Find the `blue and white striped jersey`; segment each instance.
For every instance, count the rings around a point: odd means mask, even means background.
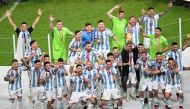
[[[114,35],[110,29],[106,28],[104,29],[106,30],[102,31],[102,32],[97,29],[97,31],[95,33],[95,37],[93,38],[97,39],[101,39],[102,41],[102,43],[98,43],[96,46],[96,50],[100,52],[101,50],[101,52],[106,50],[110,50],[109,39],[109,38],[114,36]]]
[[[46,72],[45,74],[44,69],[40,68],[38,71],[35,67],[31,67],[30,71],[31,75],[30,73],[31,77],[30,75],[31,79],[31,87],[34,88],[38,87],[39,86],[38,81],[41,79],[45,79],[46,75]],[[42,85],[42,84],[41,83],[41,85]]]
[[[113,63],[113,67],[117,67],[115,66],[119,63],[122,63],[122,58],[120,54],[119,55],[119,56],[115,58],[114,59]]]
[[[25,58],[27,58],[31,56],[31,54],[32,56],[34,52],[36,54],[35,57],[31,58],[30,62],[29,60],[29,65],[32,67],[34,67],[34,61],[38,59],[40,59],[40,58],[42,55],[41,49],[39,48],[38,48],[34,51],[30,49],[32,48],[28,49],[25,53]]]
[[[151,64],[149,63],[152,63],[148,60],[144,61],[140,58],[139,58],[136,63],[137,65],[138,63],[139,67],[140,78],[146,79],[150,78],[149,79],[153,77],[149,74],[147,73],[149,72],[145,72],[144,69],[147,65],[148,67],[148,69]]]
[[[127,33],[131,33],[132,35],[132,42],[136,45],[134,46],[138,46],[139,42],[140,28],[140,26],[138,22],[137,22],[135,26],[131,28],[129,27],[130,26],[126,27],[125,31],[126,35]]]
[[[65,75],[66,71],[64,67],[62,68],[58,68],[57,73],[56,71],[55,79],[56,83],[55,83],[57,87],[59,87],[63,88],[66,84]]]
[[[86,50],[82,50],[82,51],[79,56],[78,59],[80,59],[82,62],[89,61],[93,64],[92,65],[93,69],[95,66],[95,58],[96,56],[97,60],[99,59],[101,55],[95,50],[93,49],[89,52]],[[85,64],[83,64],[83,69],[85,66]]]
[[[166,78],[165,76],[165,72],[164,72],[167,67],[167,62],[166,61],[162,61],[162,63],[160,64],[155,61],[152,61],[150,66],[154,68],[156,68],[160,70],[161,72],[162,73],[153,75],[153,81],[161,82],[165,82]]]
[[[181,52],[182,51],[178,49],[176,52],[170,51],[168,52],[166,58],[169,59],[167,58],[172,58],[176,61],[178,69],[181,70],[183,70],[182,60],[181,62],[182,59]]]
[[[73,88],[72,92],[83,92],[84,90],[84,76],[82,75],[78,76],[73,76],[70,78],[70,82],[73,84]]]
[[[46,75],[45,87],[45,91],[50,91],[54,90],[54,75],[53,74],[54,72],[52,67],[49,72],[45,71],[44,69],[44,73],[47,75],[48,72],[50,74],[50,76],[48,79]]]
[[[117,70],[116,69],[112,67],[108,72],[105,68],[104,70],[99,72],[103,80],[104,88],[105,89],[115,89],[116,87],[116,82],[113,80],[113,76],[117,74]]]
[[[178,85],[177,86],[181,85],[181,82],[179,73],[174,74],[176,73],[174,73],[174,69],[170,69],[168,68],[165,70],[166,74],[166,84],[174,86]]]
[[[158,19],[160,18],[159,14],[155,14],[153,18],[148,17],[150,16],[145,16],[143,20],[144,20],[145,24],[145,33],[149,35],[150,34],[155,34],[155,28],[157,27],[158,23]]]
[[[94,78],[97,74],[97,70],[95,69],[93,69],[89,70],[85,69],[84,68],[83,73],[85,80],[87,80],[88,83],[91,83],[92,87],[92,89],[96,89],[96,80],[95,82]]]
[[[9,82],[8,89],[11,91],[17,90],[21,90],[22,88],[21,78],[22,70],[21,68],[16,69],[18,70],[14,69],[11,68],[7,73],[6,77],[10,78],[11,77],[16,79],[12,82]]]
[[[69,45],[69,48],[72,49],[77,49],[81,47],[81,41],[76,41],[75,38],[73,38]],[[69,50],[69,55],[68,53],[69,57],[74,57],[79,55],[81,53],[79,52]]]

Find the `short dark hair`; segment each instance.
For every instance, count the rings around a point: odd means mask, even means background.
[[[91,44],[91,42],[86,42],[86,46],[88,44]]]
[[[46,55],[45,53],[44,58],[49,57],[50,57],[47,53]]]
[[[64,62],[64,61],[61,57],[60,59],[59,57],[58,62]]]
[[[30,46],[32,46],[32,44],[36,42],[36,40],[32,40],[30,43]]]
[[[81,64],[77,64],[76,67],[76,68],[81,67],[83,66]]]
[[[34,61],[34,64],[41,62],[38,58],[37,60]]]
[[[104,21],[102,20],[98,20],[98,23],[104,23]]]
[[[171,57],[167,59],[169,60],[167,61],[173,60],[171,61],[176,61]]]
[[[14,62],[18,62],[18,60],[16,59],[12,59],[11,63],[13,64]]]
[[[88,25],[92,25],[92,24],[87,22],[85,25],[85,27],[90,26]]]
[[[157,56],[158,55],[162,55],[162,53],[161,52],[157,52],[156,55]]]
[[[61,22],[63,22],[61,20],[57,20],[56,23]]]
[[[131,16],[130,15],[129,20],[134,17],[135,16]]]
[[[126,43],[126,45],[133,44],[133,43],[129,41],[129,42]]]
[[[176,42],[172,42],[172,47],[174,45],[178,45],[178,43]]]
[[[50,64],[50,62],[44,62],[44,66],[47,66],[45,65]]]
[[[21,22],[21,25],[26,24],[28,23],[26,22]]]
[[[141,43],[139,43],[138,46],[145,46]]]
[[[80,32],[80,30],[76,30],[75,33],[75,35]]]
[[[121,14],[119,13],[124,13],[124,11],[123,10],[119,10],[118,13]]]
[[[157,29],[161,32],[161,28],[159,27],[154,28]]]
[[[145,51],[143,51],[142,54],[147,54],[147,52]]]
[[[111,60],[107,60],[105,61],[106,63],[111,62]]]
[[[154,8],[153,7],[149,7],[148,10],[148,11],[153,9],[154,11]]]
[[[113,56],[113,53],[109,52],[107,55],[107,57],[112,56]]]
[[[113,51],[115,49],[119,49],[117,47],[113,47]]]

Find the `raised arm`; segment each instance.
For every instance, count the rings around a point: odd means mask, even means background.
[[[190,44],[190,33],[188,34],[187,35],[187,40],[183,48],[184,51]]]
[[[11,13],[10,10],[7,10],[5,14],[8,19],[9,22],[13,28],[14,31],[16,31],[17,26],[16,25],[13,21],[11,17]]]
[[[146,13],[145,9],[141,9],[141,15],[138,19],[139,24],[142,25],[143,21],[144,21],[145,13]]]
[[[51,14],[49,18],[50,22],[49,27],[51,32],[55,31],[53,29],[54,25],[53,27],[53,22],[55,19],[56,18],[52,15]]]
[[[111,18],[112,20],[113,16],[112,14],[114,10],[119,8],[120,6],[121,5],[117,5],[115,6],[107,12],[107,16],[108,16],[110,20]]]
[[[38,13],[38,15],[32,25],[33,30],[34,29],[36,25],[39,21],[41,16],[42,16],[42,12],[41,9],[38,9],[37,15]]]
[[[169,1],[168,6],[164,11],[159,14],[160,18],[161,17],[166,14],[173,5],[173,4],[174,3],[170,2]]]

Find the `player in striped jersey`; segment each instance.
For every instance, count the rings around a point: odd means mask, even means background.
[[[41,60],[43,54],[42,54],[41,50],[38,46],[38,44],[36,40],[32,40],[30,43],[31,48],[28,49],[25,53],[25,58],[22,60],[26,63],[30,62],[29,63],[29,65],[32,67],[34,67],[34,61],[38,59]]]
[[[69,45],[69,64],[74,64],[77,58],[80,54],[81,50],[82,52],[81,45],[81,32],[78,30],[76,30],[75,33],[75,37],[74,37]]]
[[[120,93],[116,86],[117,76],[117,72],[115,68],[113,67],[112,66],[112,61],[110,60],[106,60],[105,64],[106,63],[105,69],[104,69],[100,71],[98,76],[102,78],[103,79],[104,89],[103,93],[99,107],[101,109],[102,109],[105,104],[105,102],[111,100],[111,99],[119,101],[118,102],[118,109],[121,109],[122,107],[122,101]]]
[[[97,88],[96,81],[98,78],[97,73],[98,73],[96,69],[92,68],[92,63],[89,61],[86,62],[86,67],[83,71],[83,75],[85,79],[85,81],[87,85],[86,90],[88,95],[92,96],[95,100],[97,96],[98,96],[97,93]],[[92,104],[90,103],[87,104],[89,105],[87,106],[92,107]]]
[[[175,91],[179,94],[178,95],[179,109],[183,109],[183,92],[182,88],[181,83],[179,72],[179,68],[176,67],[176,63],[177,64],[173,58],[169,58],[168,61],[168,66],[166,70],[165,68],[166,76],[166,91],[165,89],[166,104],[165,109],[171,109],[171,106],[170,99],[173,91]]]
[[[156,61],[151,62],[151,65],[149,66],[154,67],[151,69],[155,69],[151,71],[151,74],[153,74],[153,81],[152,85],[153,84],[152,86],[154,99],[154,104],[153,109],[157,109],[159,107],[158,96],[158,92],[159,86],[162,90],[163,95],[165,95],[165,85],[166,81],[164,69],[166,69],[167,64],[163,59],[163,57],[161,53],[159,52],[157,52],[156,55]],[[164,97],[165,99],[165,96]]]
[[[35,103],[37,99],[38,100],[40,101],[42,105],[40,106],[42,106],[41,109],[45,107],[43,107],[44,105],[44,98],[45,100],[44,93],[44,87],[46,75],[41,66],[41,61],[37,59],[37,60],[34,61],[34,67],[27,66],[28,69],[31,76],[31,84],[32,102],[34,107],[35,107]]]
[[[142,13],[142,15],[139,19],[140,22],[143,22],[144,20],[145,26],[145,33],[149,35],[151,34],[155,34],[155,29],[158,25],[158,19],[162,16],[166,14],[168,12],[169,8],[171,8],[173,4],[172,3],[171,1],[168,5],[168,6],[162,13],[156,14],[155,15],[154,9],[153,7],[149,7],[148,10],[148,15],[143,15],[145,14],[145,10],[143,8]],[[148,38],[144,38],[144,41],[145,49],[149,49],[150,43],[150,39]]]
[[[54,75],[55,73],[53,68],[51,68],[51,66],[50,62],[45,62],[44,64],[44,68],[43,73],[46,75],[45,80],[45,87],[44,85],[45,89],[46,95],[48,103],[47,104],[47,108],[52,108],[52,106],[54,102],[56,97],[55,93],[54,82]]]
[[[129,22],[128,25],[125,30],[126,38],[126,42],[131,41],[129,42],[133,42],[133,44],[135,47],[138,46],[139,42],[139,38],[141,26],[139,23],[140,22],[137,22],[134,16],[132,16],[129,18]]]
[[[64,62],[62,58],[60,58],[59,57],[58,62],[54,67],[55,67],[55,72],[56,70],[55,75],[55,83],[57,90],[57,98],[58,100],[57,105],[57,109],[59,109],[61,106],[61,102],[62,104],[63,97],[66,98],[68,94],[68,90],[67,89],[65,76],[69,75],[68,74],[64,67]],[[64,106],[67,104],[63,104]]]
[[[18,67],[18,61],[15,59],[13,59],[12,62],[12,66],[8,71],[5,77],[4,76],[4,80],[9,82],[8,88],[9,96],[9,108],[7,109],[13,109],[15,108],[14,106],[14,102],[17,97],[17,106],[15,107],[18,109],[22,108],[21,107],[22,97],[22,86],[21,79],[22,69]]]
[[[152,109],[152,100],[153,96],[152,89],[152,76],[149,70],[150,64],[151,63],[149,59],[148,61],[148,57],[146,52],[142,52],[141,56],[142,57],[138,59],[136,63],[135,68],[139,70],[140,76],[140,81],[139,86],[141,101],[143,109],[144,109],[144,93],[146,90],[147,88],[149,92],[149,109]]]
[[[84,100],[84,101],[88,100],[89,102],[94,103],[95,101],[95,99],[91,96],[87,94],[84,90],[85,80],[84,76],[82,74],[82,65],[78,64],[76,67],[76,71],[74,72],[73,73],[71,78],[70,79],[70,83],[71,81],[70,86],[71,84],[70,88],[72,88],[71,96],[70,100],[70,104],[69,108],[72,108],[74,104],[80,101],[80,99]],[[90,109],[93,107],[89,108]],[[88,87],[90,87],[89,85]]]
[[[99,20],[98,23],[98,27],[96,33],[95,31],[95,35],[94,39],[95,37],[95,41],[97,44],[96,49],[98,52],[99,53],[103,56],[104,56],[105,59],[107,59],[107,53],[111,52],[110,51],[109,38],[111,37],[115,40],[117,44],[121,44],[118,42],[118,40],[112,32],[112,31],[107,28],[105,28],[105,25],[103,20]]]
[[[77,60],[76,63],[78,64],[82,64],[83,68],[85,68],[85,65],[87,61],[91,61],[93,69],[94,67],[95,69],[95,59],[96,57],[99,62],[101,60],[101,56],[96,50],[92,49],[92,48],[91,44],[92,46],[91,42],[89,42],[86,44],[86,48],[83,50],[82,51],[80,54],[80,55]]]

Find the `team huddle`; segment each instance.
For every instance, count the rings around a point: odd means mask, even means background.
[[[112,20],[113,30],[106,28],[103,20],[99,20],[97,23],[97,28],[94,28],[91,23],[86,23],[84,30],[77,30],[73,33],[67,28],[62,26],[62,21],[57,20],[55,28],[53,22],[56,18],[51,14],[49,18],[50,22],[49,26],[52,33],[53,41],[52,45],[54,62],[51,62],[49,55],[41,51],[36,40],[31,40],[31,34],[42,15],[41,9],[38,10],[38,15],[31,27],[27,28],[27,23],[22,21],[20,29],[16,26],[11,18],[11,12],[7,10],[6,15],[15,32],[17,33],[18,37],[17,52],[16,50],[15,59],[12,60],[12,66],[4,78],[4,80],[9,82],[8,88],[9,96],[9,108],[12,109],[16,108],[20,109],[22,104],[22,84],[21,79],[23,71],[27,71],[29,79],[29,84],[30,94],[29,98],[35,109],[41,108],[42,109],[46,108],[50,109],[55,108],[59,109],[64,108],[70,109],[74,108],[77,103],[82,102],[84,109],[91,109],[96,108],[101,109],[105,108],[106,102],[112,100],[114,109],[122,109],[123,99],[129,102],[132,100],[139,100],[142,105],[142,109],[158,109],[161,100],[163,101],[166,109],[172,109],[171,99],[172,93],[175,92],[179,103],[179,109],[183,109],[183,100],[184,100],[182,84],[183,83],[182,74],[183,66],[181,60],[181,53],[190,43],[190,34],[187,35],[187,40],[185,46],[179,50],[177,42],[172,42],[171,49],[169,49],[169,45],[167,39],[161,35],[162,31],[160,27],[157,27],[159,18],[167,13],[172,6],[170,2],[168,6],[161,14],[155,14],[153,6],[148,8],[148,15],[145,15],[145,10],[143,9],[140,16],[137,19],[133,16],[130,17],[128,23],[124,17],[124,11],[121,10],[121,5],[117,5],[107,12],[107,16]],[[66,48],[67,36],[73,36],[68,48]],[[111,15],[115,9],[118,9],[118,17]],[[139,39],[142,35],[144,38],[144,44],[140,43]],[[162,98],[159,98],[159,89],[162,89]],[[40,107],[36,105],[38,100],[42,104]],[[15,108],[14,105],[15,99],[17,99],[17,105]],[[65,66],[70,66],[68,71]],[[68,55],[66,53],[68,49]]]

